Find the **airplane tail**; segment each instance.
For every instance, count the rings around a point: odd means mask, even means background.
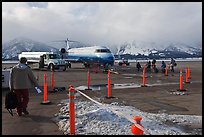
[[[68,37],[66,41],[65,39],[66,43],[66,46],[67,50],[70,49],[69,42],[76,42],[81,43],[77,41],[69,40]]]
[[[66,49],[69,50],[70,48],[69,43],[69,39],[67,37],[66,44]]]
[[[69,42],[76,42],[80,43],[77,41],[70,40],[67,38],[66,40],[62,40],[52,41],[55,42],[66,42],[66,50],[69,50],[70,48]],[[64,49],[64,48],[63,47],[63,49]]]

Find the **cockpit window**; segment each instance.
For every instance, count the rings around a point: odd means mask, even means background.
[[[110,50],[108,49],[98,49],[94,52],[99,53],[110,53]]]

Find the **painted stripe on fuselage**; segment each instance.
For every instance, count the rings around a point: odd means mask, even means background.
[[[68,54],[68,58],[66,58],[70,61],[79,62],[85,62],[105,64],[107,63],[112,64],[114,63],[114,57],[112,53],[95,53],[96,49],[106,49],[108,48],[100,47],[88,47],[84,48],[79,48],[71,49],[69,50],[67,56]]]

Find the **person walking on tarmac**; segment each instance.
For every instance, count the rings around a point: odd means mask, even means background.
[[[9,86],[10,90],[16,93],[18,99],[17,114],[19,116],[21,116],[23,112],[26,116],[27,115],[30,113],[27,111],[27,107],[29,100],[29,89],[35,86],[35,87],[39,87],[38,83],[32,71],[28,65],[27,67],[27,59],[24,57],[22,57],[17,65],[12,68],[10,72]]]
[[[174,72],[174,67],[177,65],[174,59],[172,57],[170,63],[170,68],[171,72]]]
[[[162,68],[162,73],[165,73],[166,65],[164,61],[162,61],[161,70]]]
[[[151,72],[151,61],[148,61],[146,65],[146,72]]]
[[[152,62],[152,68],[153,72],[155,72],[156,66],[156,59],[153,59]]]
[[[138,73],[140,71],[141,67],[140,63],[138,61],[136,66]]]

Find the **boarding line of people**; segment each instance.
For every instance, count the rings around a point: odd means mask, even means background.
[[[151,61],[148,61],[146,64],[146,68],[147,72],[151,72],[158,73],[158,68],[156,66],[156,59],[153,59],[151,64]],[[176,62],[172,57],[169,63],[169,68],[171,72],[174,72],[174,67],[178,65],[177,64]],[[166,65],[167,64],[163,61],[162,60],[161,69],[162,73],[165,73]],[[137,61],[136,66],[138,73],[141,69],[142,68],[139,62],[138,63]]]

